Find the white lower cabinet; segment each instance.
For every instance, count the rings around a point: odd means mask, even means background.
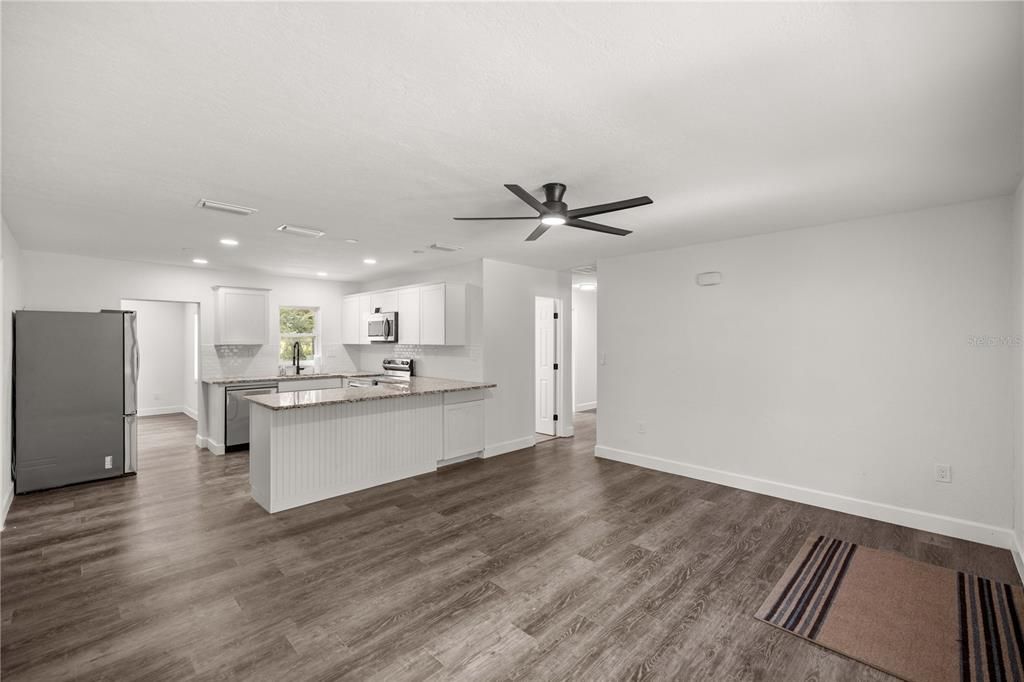
[[[480,391],[467,391],[460,393],[446,393],[444,409],[444,459],[450,459],[480,452],[484,450],[484,400]]]

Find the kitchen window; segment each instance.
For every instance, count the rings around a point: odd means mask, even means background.
[[[313,366],[320,351],[318,334],[319,330],[319,309],[314,307],[286,307],[282,306],[279,311],[280,327],[280,343],[279,360],[281,365],[291,365],[293,361],[293,351],[295,342],[299,343],[302,366]]]

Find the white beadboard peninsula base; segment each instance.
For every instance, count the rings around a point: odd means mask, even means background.
[[[296,409],[272,410],[257,404],[251,405],[249,468],[252,496],[266,510],[273,513],[435,470],[443,455],[444,400],[440,393],[397,399],[342,403]]]

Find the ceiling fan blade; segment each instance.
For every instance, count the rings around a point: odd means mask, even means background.
[[[584,220],[574,218],[570,218],[566,224],[570,226],[619,236],[631,235],[632,231],[622,229],[608,226]]]
[[[569,210],[567,213],[568,217],[573,218],[583,217],[617,211],[654,203],[648,196],[643,196],[630,199],[591,206]]]
[[[549,225],[541,224],[524,240],[527,241],[535,241],[547,231],[550,227]]]
[[[504,186],[508,189],[523,201],[542,214],[548,212],[548,209],[528,192],[520,186],[513,184],[505,184]]]
[[[454,217],[453,220],[472,221],[504,220],[537,220],[537,216],[531,216],[529,217]]]

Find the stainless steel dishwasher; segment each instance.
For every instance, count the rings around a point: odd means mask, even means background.
[[[250,403],[243,396],[272,394],[278,392],[277,384],[261,384],[257,385],[244,385],[229,387],[225,390],[225,451],[240,450],[248,448],[250,435]]]

